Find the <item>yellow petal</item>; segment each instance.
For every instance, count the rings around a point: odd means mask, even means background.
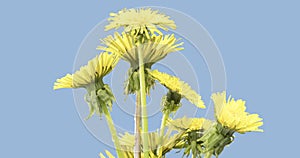
[[[225,91],[221,93],[216,93],[212,94],[212,99],[214,103],[215,107],[215,114],[218,121],[220,123],[224,126],[229,128],[237,132],[242,133],[254,131],[260,131],[258,132],[264,131],[258,128],[263,125],[262,119],[260,118],[258,114],[250,114],[246,112],[246,110],[245,101],[241,100],[242,99],[236,100],[234,100],[234,98],[229,97],[227,101],[226,100],[226,93]]]
[[[104,52],[89,61],[87,65],[83,66],[77,71],[73,74],[68,74],[65,76],[59,79],[57,79],[55,83],[53,88],[54,90],[62,88],[77,88],[84,87],[89,84],[94,83],[96,77],[102,77],[108,74],[114,68],[117,63],[119,59],[116,55],[107,53],[108,52]]]
[[[178,78],[174,76],[169,75],[165,73],[160,72],[157,70],[152,70],[154,71],[148,70],[149,74],[156,80],[169,89],[178,93],[184,97],[192,103],[196,105],[197,107],[201,108],[205,108],[204,102],[202,101],[201,96],[196,93],[188,84],[182,81]]]

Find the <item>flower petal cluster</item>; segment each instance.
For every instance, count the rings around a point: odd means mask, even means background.
[[[64,88],[86,88],[91,85],[89,84],[94,84],[97,78],[98,79],[102,79],[106,75],[111,72],[111,71],[115,66],[117,63],[119,59],[116,55],[110,54],[106,52],[104,52],[99,55],[98,55],[91,60],[89,61],[87,65],[83,66],[77,71],[73,74],[68,74],[65,76],[61,78],[56,80],[54,84],[54,90]]]
[[[137,37],[124,32],[120,35],[117,31],[113,36],[109,36],[102,40],[103,46],[98,46],[97,49],[113,53],[119,55],[123,59],[131,64],[132,67],[138,67],[139,61],[139,51],[141,51],[143,55],[144,64],[153,64],[158,61],[164,58],[168,53],[179,51],[183,49],[183,43],[178,43],[179,40],[175,38],[174,34],[170,35],[153,35],[148,41],[141,42],[136,39]]]
[[[157,70],[150,71],[149,69],[148,73],[156,80],[169,89],[181,95],[189,101],[195,105],[200,108],[205,108],[204,102],[202,101],[201,96],[196,93],[188,84],[182,81],[178,78],[162,72],[160,72]]]
[[[143,34],[145,33],[149,38],[149,32],[152,34],[158,33],[158,34],[162,35],[162,33],[159,29],[165,30],[166,32],[169,28],[173,29],[177,29],[174,21],[169,19],[171,18],[161,13],[160,14],[158,10],[153,10],[150,8],[141,8],[137,9],[131,8],[133,9],[123,9],[116,13],[110,13],[110,18],[108,19],[109,23],[105,28],[105,30],[116,29],[121,28],[119,27],[124,27],[125,32],[130,32],[135,31],[135,34]]]
[[[215,105],[215,114],[218,122],[224,126],[239,133],[244,133],[254,131],[262,132],[263,130],[258,128],[263,125],[262,118],[260,118],[258,114],[249,114],[249,113],[244,110],[246,110],[245,101],[241,100],[242,99],[236,100],[233,98],[229,97],[227,101],[226,98],[226,92],[221,92],[223,93],[216,93],[212,95],[212,99]]]

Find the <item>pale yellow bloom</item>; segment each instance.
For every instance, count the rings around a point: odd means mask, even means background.
[[[183,117],[173,120],[169,120],[168,123],[169,126],[181,129],[182,130],[192,131],[195,130],[207,130],[212,127],[213,123],[213,121],[205,119],[206,118],[191,118]]]
[[[158,10],[153,10],[150,8],[130,9],[126,9],[121,10],[117,13],[110,13],[110,17],[111,16],[108,20],[110,22],[105,28],[105,30],[116,29],[120,27],[124,27],[125,32],[133,31],[137,31],[134,33],[147,34],[145,35],[149,37],[149,32],[152,34],[156,33],[161,34],[163,34],[159,30],[158,28],[162,29],[167,31],[169,29],[167,28],[176,29],[176,26],[173,20],[170,20],[170,17],[165,15],[161,13],[160,14]]]
[[[131,65],[138,65],[138,60],[139,62],[138,55],[140,50],[143,54],[144,63],[146,64],[150,63],[154,63],[162,59],[168,54],[172,52],[174,52],[184,49],[181,47],[183,43],[177,43],[178,39],[175,38],[173,34],[171,35],[155,35],[151,36],[151,38],[143,43],[137,42],[135,36],[124,32],[120,35],[120,34],[116,32],[114,36],[109,36],[101,41],[106,46],[98,46],[97,49],[109,52],[111,52],[118,55],[123,59],[131,63]]]
[[[81,67],[79,71],[77,71],[73,74],[68,74],[65,76],[59,79],[57,79],[55,83],[53,88],[56,90],[56,89],[67,88],[76,88],[85,87],[95,82],[95,79],[100,78],[101,78],[106,75],[114,68],[118,61],[118,59],[115,55],[104,52],[89,61],[87,65]]]
[[[189,130],[198,130],[202,129],[207,130],[210,128],[211,128],[211,127],[213,123],[211,120],[208,120],[204,118],[191,118],[191,122],[189,128]]]
[[[212,95],[212,99],[215,105],[215,114],[218,121],[223,126],[240,133],[255,131],[261,132],[264,131],[258,128],[263,125],[262,118],[260,118],[258,114],[250,114],[246,112],[246,110],[245,101],[241,100],[242,99],[237,100],[233,100],[235,99],[230,97],[226,101],[226,92],[221,92],[223,93],[216,93]]]
[[[204,102],[202,101],[201,96],[196,93],[188,84],[182,81],[178,78],[165,73],[160,72],[157,70],[152,70],[154,71],[149,70],[148,73],[156,80],[169,89],[176,92],[181,95],[195,105],[200,108],[205,108]]]

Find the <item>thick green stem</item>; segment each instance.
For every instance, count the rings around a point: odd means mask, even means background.
[[[119,140],[118,138],[116,129],[115,129],[113,121],[109,111],[108,110],[106,106],[103,106],[103,110],[107,121],[107,123],[109,127],[110,132],[112,136],[112,139],[114,143],[118,157],[119,158],[123,158],[124,156],[122,151],[121,150]]]
[[[146,104],[146,91],[145,78],[145,74],[143,54],[139,48],[138,55],[139,53],[139,72],[140,90],[141,107],[142,111],[142,126],[143,144],[143,148],[144,158],[149,158],[149,154],[148,137],[148,120]]]
[[[140,124],[141,118],[140,119],[141,114],[140,97],[140,93],[139,90],[136,94],[136,107],[135,111],[136,109],[135,116],[135,137],[134,154],[134,158],[141,158],[141,147],[140,149],[141,139],[140,127],[141,123]]]
[[[168,109],[164,114],[163,112],[163,114],[160,130],[160,136],[159,141],[160,143],[158,147],[157,154],[160,158],[162,155],[163,138],[165,131],[166,121],[168,120],[170,112],[169,111]]]

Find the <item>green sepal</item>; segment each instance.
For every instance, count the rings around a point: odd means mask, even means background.
[[[103,113],[107,112],[109,112],[105,109],[112,110],[113,101],[115,101],[115,98],[108,84],[103,84],[103,82],[94,82],[96,83],[89,85],[90,86],[86,87],[87,91],[87,94],[85,94],[85,100],[87,103],[89,107],[89,115],[85,118],[86,120],[92,117],[95,113],[99,116],[101,117]],[[102,107],[105,106],[106,106],[106,108]]]
[[[123,92],[127,95],[129,94],[133,94],[140,90],[139,73],[139,68],[130,67],[127,73],[128,74],[128,78],[125,82],[125,92]],[[148,94],[150,93],[150,89],[154,87],[155,81],[155,80],[151,78],[147,71],[145,71],[145,75],[146,93]],[[145,64],[145,69],[147,69],[151,67],[151,65]]]
[[[184,137],[181,137],[181,141],[186,142],[180,147],[184,148],[184,151],[183,156],[189,157],[190,153],[191,154],[196,157],[199,158],[203,155],[204,151],[202,148],[203,145],[202,144],[203,142],[198,140],[203,136],[202,131],[203,130],[191,130],[193,131],[185,132],[187,133],[182,136]]]
[[[203,141],[202,145],[203,145],[205,154],[212,153],[217,157],[218,157],[227,145],[231,144],[233,141],[234,135],[233,137],[234,131],[228,128],[224,127],[219,123],[216,123],[212,128],[204,133],[203,137],[200,138],[199,141]]]
[[[164,113],[168,112],[169,113],[175,112],[180,108],[182,104],[180,103],[182,96],[176,92],[169,90],[169,91],[164,97],[163,95],[161,106],[162,104],[162,112]]]

